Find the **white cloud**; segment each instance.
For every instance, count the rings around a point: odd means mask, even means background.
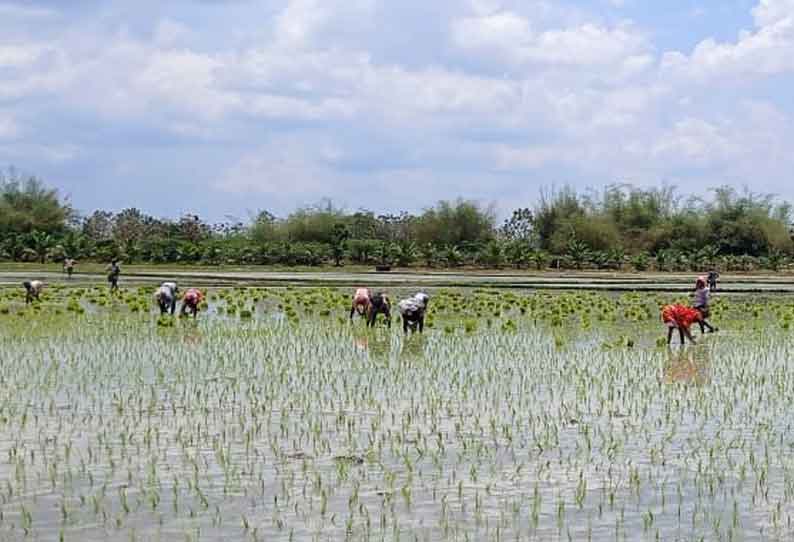
[[[63,164],[89,156],[100,161],[105,150],[72,143],[70,131],[52,132],[37,108],[70,114],[118,133],[118,154],[134,153],[135,138],[124,132],[129,125],[144,131],[142,144],[151,145],[146,136],[175,135],[184,146],[223,139],[211,152],[211,164],[200,147],[192,156],[207,168],[215,193],[256,194],[304,204],[337,193],[352,200],[363,190],[403,203],[465,193],[479,197],[512,191],[505,180],[558,168],[593,183],[631,177],[656,181],[689,171],[713,170],[714,175],[750,175],[754,166],[774,183],[786,178],[791,158],[791,106],[778,96],[755,97],[752,86],[769,75],[794,71],[794,0],[763,0],[753,11],[756,27],[730,43],[706,39],[689,51],[660,52],[653,41],[654,31],[631,22],[611,23],[564,2],[501,0],[439,1],[438,35],[426,43],[406,31],[404,46],[412,55],[383,55],[374,22],[384,18],[384,4],[369,0],[285,0],[282,11],[261,23],[265,30],[233,47],[213,45],[210,32],[197,27],[194,18],[164,11],[144,24],[102,27],[102,21],[83,22],[40,38],[0,43],[0,137],[13,142],[24,131],[27,146],[4,141],[0,161],[41,155]],[[346,171],[344,164],[353,164],[366,173]]]
[[[721,43],[711,38],[701,41],[688,56],[678,51],[669,52],[663,57],[662,65],[666,73],[694,80],[707,81],[714,78],[741,78],[751,76],[765,76],[794,71],[794,0],[762,0],[753,11],[757,28],[753,31],[741,31],[736,42]]]
[[[752,10],[753,16],[758,27],[765,27],[773,25],[793,16],[794,16],[794,0],[760,0],[759,4]]]
[[[28,66],[40,58],[46,49],[38,45],[4,45],[0,44],[0,67],[5,68],[18,68]]]
[[[174,47],[181,43],[194,34],[188,26],[178,21],[166,18],[159,22],[155,30],[154,40],[157,45],[161,47]]]
[[[647,50],[646,37],[630,24],[626,23],[610,28],[591,23],[563,28],[533,30],[529,19],[508,10],[493,14],[462,18],[452,22],[452,36],[454,45],[466,51],[481,52],[497,60],[504,59],[518,65],[530,63],[551,65],[588,66],[600,66],[623,63],[630,57],[637,58]]]
[[[255,152],[249,153],[241,157],[224,173],[215,187],[220,190],[241,193],[255,193],[281,197],[297,197],[303,194],[317,194],[329,189],[329,174],[322,166],[322,162],[315,156],[301,142],[284,138],[271,141],[268,145],[258,147]]]
[[[11,113],[0,110],[0,140],[5,139],[10,139],[18,135],[19,131],[19,128]]]
[[[19,4],[2,2],[0,5],[0,17],[17,18],[27,19],[32,18],[37,19],[55,16],[57,12],[51,9],[41,7],[25,6]]]
[[[341,31],[345,33],[360,31],[367,28],[366,22],[370,19],[376,6],[376,0],[289,0],[287,6],[277,17],[275,21],[275,33],[276,45],[281,49],[300,49],[315,46],[323,48],[327,45],[322,42],[321,35]]]
[[[0,85],[0,99],[16,99],[34,95],[62,90],[68,83],[70,77],[64,51],[55,44],[32,42],[27,44],[17,45],[5,45],[0,42],[0,69],[4,70],[4,76],[3,81]]]

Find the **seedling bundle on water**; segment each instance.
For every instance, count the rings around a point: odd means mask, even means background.
[[[158,318],[151,301],[152,289],[122,290],[111,298],[105,289],[52,289],[27,310],[18,290],[0,290],[0,379],[0,459],[0,539],[19,540],[363,540],[758,540],[791,538],[794,489],[790,400],[794,386],[788,367],[794,348],[789,328],[794,317],[793,300],[718,299],[711,315],[727,332],[686,349],[657,348],[656,341],[664,332],[657,311],[673,298],[582,293],[544,294],[497,291],[434,291],[423,336],[404,336],[399,326],[370,329],[347,322],[351,292],[333,289],[210,289],[204,319]]]

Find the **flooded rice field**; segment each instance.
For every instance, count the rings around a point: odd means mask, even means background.
[[[711,313],[719,333],[700,337],[696,346],[666,348],[658,308],[674,298],[663,294],[543,293],[481,289],[433,290],[425,335],[404,336],[399,321],[367,331],[362,321],[348,322],[351,290],[331,288],[213,288],[197,321],[154,314],[151,288],[128,289],[113,297],[103,288],[52,287],[32,307],[25,307],[22,289],[0,289],[0,538],[4,540],[630,540],[787,540],[794,536],[794,409],[794,380],[788,367],[794,356],[794,298],[718,298]]]

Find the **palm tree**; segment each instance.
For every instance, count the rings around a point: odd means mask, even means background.
[[[675,264],[675,269],[678,271],[686,271],[690,270],[691,266],[689,255],[683,252],[676,251],[674,260]]]
[[[728,271],[736,271],[739,267],[739,263],[737,257],[731,254],[721,256],[721,267]]]
[[[46,233],[38,231],[34,231],[28,235],[27,246],[36,256],[40,263],[44,264],[50,251],[54,247],[55,242],[52,236]]]
[[[752,271],[758,266],[758,262],[756,258],[747,254],[743,254],[740,259],[740,262],[742,270],[747,272]]]
[[[716,264],[717,259],[719,255],[719,248],[714,245],[707,245],[698,252],[698,258],[701,262],[705,264],[704,269],[707,268],[713,268]]]
[[[483,249],[480,256],[481,261],[487,265],[499,269],[504,261],[504,252],[502,244],[496,240],[492,240]]]
[[[74,231],[71,231],[65,235],[61,241],[61,245],[65,254],[71,258],[80,259],[88,256],[90,251],[89,240],[86,236]]]
[[[417,246],[413,241],[407,240],[402,240],[397,245],[397,261],[399,266],[408,266],[415,262],[417,258],[418,252]]]
[[[530,261],[534,264],[537,270],[542,270],[548,267],[548,265],[551,259],[550,255],[544,251],[540,250],[532,251],[529,257]]]
[[[456,267],[460,266],[463,260],[463,256],[459,249],[453,245],[449,245],[444,248],[442,255],[444,262],[450,267]]]
[[[566,255],[573,265],[578,269],[582,269],[592,258],[592,253],[587,244],[576,239],[572,239],[568,244],[566,248]]]
[[[396,248],[392,243],[384,241],[379,244],[377,251],[377,256],[380,266],[391,266],[395,258]]]
[[[607,253],[608,265],[612,268],[617,270],[621,270],[626,260],[626,255],[625,250],[621,247],[612,247]]]
[[[508,262],[517,269],[520,269],[521,267],[529,262],[530,253],[528,245],[525,241],[516,240],[511,242],[506,245],[505,256]]]
[[[606,269],[610,267],[609,256],[607,252],[603,251],[595,251],[591,253],[591,261],[597,269]]]
[[[764,266],[770,270],[774,271],[778,271],[781,267],[785,265],[787,259],[785,255],[780,251],[774,248],[766,257],[764,260]]]
[[[650,256],[645,252],[641,252],[633,257],[631,260],[631,264],[635,270],[639,272],[646,271],[650,266]]]
[[[426,266],[432,268],[438,260],[438,251],[435,245],[431,243],[426,243],[420,247],[420,252],[421,256],[424,261]]]

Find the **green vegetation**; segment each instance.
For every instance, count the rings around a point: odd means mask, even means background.
[[[248,224],[208,224],[196,216],[185,216],[177,220],[159,219],[132,208],[116,213],[97,211],[83,218],[78,217],[69,205],[35,179],[22,178],[12,172],[0,179],[0,259],[15,261],[61,261],[67,257],[104,262],[116,257],[127,263],[154,263],[307,266],[354,264],[388,266],[462,267],[543,269],[547,268],[682,271],[700,271],[714,267],[726,271],[778,270],[791,264],[793,252],[791,207],[770,197],[723,187],[711,191],[708,199],[678,197],[672,188],[642,189],[626,185],[611,185],[601,193],[580,194],[570,189],[542,193],[535,208],[519,208],[500,226],[493,209],[466,200],[442,201],[418,214],[377,215],[365,209],[350,213],[327,202],[295,211],[283,219],[263,210]]]
[[[793,478],[790,358],[794,352],[794,298],[719,297],[712,308],[721,332],[685,349],[659,347],[659,306],[677,299],[668,295],[518,292],[492,289],[433,291],[425,335],[403,336],[400,327],[367,329],[360,320],[346,321],[350,292],[328,288],[212,288],[200,320],[159,315],[152,302],[153,287],[125,289],[111,296],[106,287],[81,288],[52,285],[32,307],[25,307],[20,288],[0,288],[0,351],[2,455],[0,538],[7,540],[517,540],[783,540],[792,537]]]

